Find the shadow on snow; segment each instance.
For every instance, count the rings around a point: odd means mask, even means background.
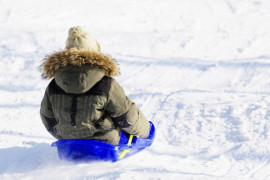
[[[56,150],[49,145],[50,144],[42,143],[32,143],[32,147],[16,147],[6,148],[0,149],[0,174],[11,173],[19,173],[43,168],[46,166],[59,162]]]

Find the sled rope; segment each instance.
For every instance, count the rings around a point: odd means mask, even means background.
[[[131,149],[128,149],[124,150],[119,154],[118,159],[122,159],[127,153],[131,151]],[[130,146],[132,142],[133,138],[133,135],[130,135],[129,138],[127,146],[128,144]]]

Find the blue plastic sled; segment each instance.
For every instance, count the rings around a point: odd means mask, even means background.
[[[150,121],[150,128],[151,126],[150,134],[148,138],[140,138],[121,132],[120,140],[118,145],[113,145],[103,142],[95,140],[83,139],[66,139],[57,141],[52,143],[52,147],[57,147],[59,160],[60,159],[75,161],[90,161],[97,160],[110,161],[115,162],[121,159],[126,158],[144,149],[149,146],[151,146],[154,140],[155,136],[155,128],[154,124]]]

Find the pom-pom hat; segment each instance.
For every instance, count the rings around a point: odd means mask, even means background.
[[[74,48],[81,49],[85,50],[92,51],[100,52],[100,46],[98,42],[88,33],[83,30],[80,26],[75,26],[77,27],[72,27],[70,28],[68,33],[68,37],[66,41],[66,47],[67,49]]]

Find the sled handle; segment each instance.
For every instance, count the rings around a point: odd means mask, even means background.
[[[122,159],[127,153],[131,151],[131,149],[128,149],[124,150],[119,154],[118,159]],[[133,139],[133,135],[130,135],[129,137],[128,144],[126,145],[131,146],[132,141]]]

